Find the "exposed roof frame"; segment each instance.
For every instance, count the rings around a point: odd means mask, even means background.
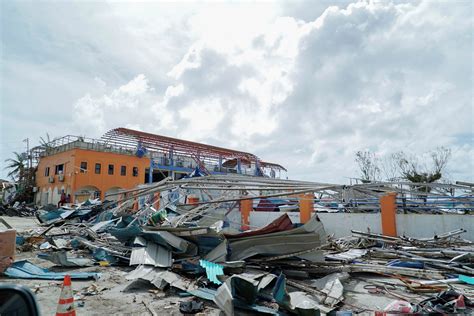
[[[210,145],[158,135],[124,128],[117,128],[107,132],[102,138],[107,143],[113,143],[116,145],[128,146],[133,147],[139,140],[146,147],[152,150],[163,151],[172,150],[176,153],[181,153],[191,155],[197,152],[203,155],[218,158],[233,158],[237,157],[241,158],[245,158],[251,161],[260,160],[257,156],[250,153],[214,146]]]

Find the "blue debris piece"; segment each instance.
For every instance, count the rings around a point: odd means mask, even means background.
[[[74,239],[72,239],[70,243],[72,248],[76,250],[80,248],[81,244],[75,237]]]
[[[423,269],[424,267],[424,263],[420,261],[404,261],[396,259],[397,260],[393,260],[387,263],[387,266],[395,267],[412,268],[419,269]]]
[[[81,221],[87,218],[92,211],[92,209],[71,209],[59,208],[59,209],[47,211],[40,211],[37,216],[39,220],[43,223],[53,223],[61,219],[74,218],[79,217]]]
[[[223,283],[217,278],[218,275],[222,275],[224,274],[223,270],[223,266],[215,263],[204,260],[199,260],[200,266],[206,269],[206,275],[209,280],[213,283],[219,285]]]
[[[290,301],[286,287],[286,278],[284,274],[280,274],[277,280],[273,290],[272,293],[275,300],[279,305],[285,306],[289,306]]]
[[[459,280],[465,283],[472,285],[474,285],[474,277],[471,277],[463,275],[460,274],[458,277]]]
[[[136,237],[140,235],[142,231],[141,227],[134,225],[133,225],[123,228],[113,228],[109,229],[109,233],[113,236],[117,238],[120,242],[125,243],[132,243],[135,238]]]
[[[91,209],[79,209],[75,211],[74,216],[77,216],[82,217],[88,214],[93,210]]]
[[[205,272],[205,269],[198,265],[187,261],[183,261],[181,264],[182,268],[182,271],[185,273],[197,275],[202,274]]]
[[[93,258],[98,261],[106,261],[110,264],[112,265],[117,263],[118,261],[119,260],[115,257],[111,255],[105,250],[102,248],[98,248],[94,250],[92,254]]]
[[[44,223],[61,217],[61,213],[62,214],[67,210],[63,209],[55,209],[57,210],[53,210],[46,212],[39,212],[38,215],[39,220]]]
[[[137,146],[136,153],[135,153],[137,157],[142,158],[147,152],[146,146],[145,148],[141,142],[139,142]]]
[[[20,245],[20,246],[24,244],[25,242],[25,238],[22,236],[16,236],[16,245]]]
[[[37,266],[26,260],[14,262],[11,266],[7,268],[4,274],[12,278],[29,279],[35,279],[58,280],[63,280],[65,275],[70,275],[72,279],[87,279],[92,278],[97,280],[100,276],[100,273],[88,272],[53,272],[43,268]]]
[[[201,177],[206,175],[205,172],[202,171],[199,167],[200,166],[196,166],[195,170],[189,175],[190,178],[197,177]]]

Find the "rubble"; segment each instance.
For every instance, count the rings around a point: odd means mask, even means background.
[[[193,301],[180,302],[179,309],[184,313],[196,313],[204,310],[211,303],[229,316],[241,309],[254,313],[267,314],[291,313],[301,315],[318,315],[338,311],[345,316],[349,310],[355,312],[367,311],[363,303],[350,301],[352,282],[368,275],[383,277],[383,281],[375,281],[363,288],[365,294],[382,295],[394,299],[382,312],[447,312],[468,313],[473,311],[472,291],[465,291],[460,285],[472,286],[474,278],[474,243],[460,237],[465,231],[460,229],[428,238],[415,238],[408,236],[393,237],[369,232],[352,231],[352,236],[337,239],[327,235],[320,219],[315,215],[303,225],[293,224],[285,211],[268,225],[241,231],[229,228],[227,213],[245,196],[240,193],[245,187],[241,179],[234,182],[217,178],[203,181],[188,179],[177,184],[168,180],[146,188],[137,189],[131,196],[120,201],[94,201],[73,206],[38,210],[36,215],[42,227],[18,233],[22,240],[17,246],[20,251],[42,250],[38,257],[62,268],[61,272],[42,268],[26,260],[17,261],[5,270],[5,275],[11,278],[59,280],[69,273],[72,279],[94,278],[96,285],[81,291],[81,299],[87,301],[87,296],[100,295],[108,291],[100,287],[100,272],[74,272],[80,267],[110,269],[114,266],[123,267],[127,273],[117,276],[124,284],[124,292],[140,288],[162,297],[172,293],[182,296],[193,296]],[[189,190],[213,191],[223,185],[229,190],[191,205],[164,199],[157,203],[154,192]],[[246,188],[281,189],[283,184],[247,180]],[[309,190],[309,184],[297,182],[290,184],[293,194]],[[267,194],[266,199],[284,195],[281,193]],[[329,186],[325,185],[311,190],[327,190]],[[140,205],[138,201],[143,196],[146,201]],[[150,312],[155,312],[143,302]]]
[[[7,205],[1,205],[0,203],[0,216],[10,216],[21,217],[34,216],[36,212],[37,208],[35,207],[29,206],[24,203],[21,203],[17,202],[11,206]]]

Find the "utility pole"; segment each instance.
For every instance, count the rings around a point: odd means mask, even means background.
[[[29,145],[29,138],[27,138],[22,142],[26,142],[26,146],[27,160],[27,164],[28,170],[29,170],[31,166],[30,164],[31,156],[30,158]]]

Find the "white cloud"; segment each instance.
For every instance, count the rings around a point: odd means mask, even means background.
[[[453,3],[428,1],[376,2],[323,1],[316,6],[313,1],[299,1],[292,4],[284,2],[281,7],[270,4],[236,4],[200,5],[143,4],[135,8],[122,4],[109,4],[111,10],[94,12],[92,21],[98,32],[88,27],[86,32],[77,35],[70,29],[55,35],[57,43],[67,42],[87,53],[79,64],[86,68],[91,84],[72,93],[74,131],[97,137],[108,129],[123,126],[254,152],[264,159],[283,164],[288,168],[290,177],[323,181],[346,182],[347,178],[356,175],[355,150],[369,149],[383,155],[402,149],[421,154],[438,146],[452,147],[453,153],[450,175],[454,179],[474,180],[473,144],[472,39],[472,4],[466,1]],[[60,60],[67,65],[74,63],[67,55]],[[126,36],[122,41],[111,22]],[[179,14],[173,15],[177,8],[184,8]]]
[[[205,140],[213,135],[216,131],[220,122],[224,116],[224,111],[218,99],[208,98],[210,99],[203,99],[192,101],[185,107],[181,108],[178,112],[180,117],[184,122],[186,128],[182,129],[178,132],[180,136],[186,139]]]
[[[78,131],[89,134],[89,136],[98,137],[109,129],[116,127],[114,124],[121,124],[121,126],[139,126],[143,123],[142,119],[146,118],[147,113],[153,112],[153,97],[154,89],[149,86],[147,78],[142,73],[129,82],[108,93],[98,96],[94,96],[87,94],[78,100],[74,105],[73,118],[75,124]],[[103,82],[99,80],[99,84],[103,89],[107,85]]]

